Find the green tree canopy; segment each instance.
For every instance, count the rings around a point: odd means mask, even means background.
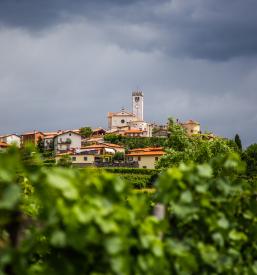
[[[257,145],[256,143],[251,145],[243,152],[242,158],[246,161],[247,167],[247,174],[250,176],[257,176]]]
[[[235,137],[235,139],[234,139],[237,146],[240,151],[242,151],[242,145],[241,140],[238,134],[236,134]]]
[[[92,132],[92,128],[87,126],[88,127],[84,127],[80,128],[80,135],[86,138],[90,137],[91,136],[93,131]]]
[[[216,137],[212,140],[204,139],[201,135],[197,135],[190,137],[186,134],[186,132],[181,125],[176,122],[172,119],[169,119],[169,128],[170,135],[165,144],[166,150],[166,154],[161,158],[157,164],[157,168],[165,168],[169,167],[173,165],[177,165],[182,162],[192,162],[201,163],[209,161],[216,156],[220,155],[224,155],[230,152],[234,151],[234,147],[229,140],[224,139]]]

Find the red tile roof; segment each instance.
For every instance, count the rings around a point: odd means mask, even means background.
[[[148,152],[135,152],[126,154],[126,156],[160,156],[164,155],[164,151],[150,151]]]
[[[129,152],[137,152],[142,151],[146,152],[151,151],[163,151],[163,147],[147,147],[143,148],[137,148],[129,150]]]
[[[3,148],[9,147],[11,145],[8,145],[8,144],[4,142],[0,142],[0,147]]]
[[[165,152],[164,152],[162,147],[147,147],[145,148],[137,148],[129,151],[128,154],[125,155],[129,156],[149,156],[164,155]]]

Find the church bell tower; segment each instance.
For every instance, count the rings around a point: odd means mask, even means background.
[[[143,115],[143,101],[144,97],[142,91],[136,91],[132,93],[132,110],[133,114],[137,117],[138,120],[142,121],[144,120]]]

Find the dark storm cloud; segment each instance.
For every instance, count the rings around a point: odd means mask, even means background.
[[[118,25],[125,25],[119,34],[113,30],[108,33],[113,40],[122,47],[129,49],[150,50],[155,50],[164,51],[170,55],[177,55],[221,61],[241,56],[252,56],[257,54],[257,0],[174,0],[170,1],[166,0],[155,1],[151,0],[146,1],[134,0],[92,0],[88,1],[80,0],[53,0],[49,1],[35,0],[25,0],[21,1],[13,0],[2,0],[0,3],[0,22],[6,25],[22,27],[37,31],[56,24],[70,20],[74,17],[81,16],[105,26],[114,22]],[[126,25],[139,25],[149,26],[159,33],[158,39],[149,41],[147,40],[141,43],[126,36]]]
[[[106,115],[108,111],[117,111],[123,106],[131,109],[131,90],[139,87],[145,92],[145,120],[165,123],[168,116],[178,117],[182,120],[193,119],[200,120],[203,130],[210,130],[219,135],[231,137],[238,131],[245,145],[256,142],[257,132],[255,126],[257,122],[256,108],[257,100],[257,1],[253,0],[137,0],[133,1],[109,0],[0,0],[0,134],[37,129],[48,130],[75,128],[85,125],[106,127],[107,122]]]

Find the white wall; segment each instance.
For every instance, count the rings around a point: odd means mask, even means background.
[[[14,144],[18,147],[20,147],[21,139],[19,136],[14,135],[11,135],[7,136],[1,139],[3,142],[7,142],[5,143],[12,145],[10,144]]]
[[[81,139],[82,139],[80,135],[70,132],[66,132],[68,133],[64,133],[56,137],[55,136],[54,143],[54,147],[55,151],[73,149],[80,149],[81,147]],[[64,142],[68,139],[72,140],[70,144],[62,143],[60,142]]]

